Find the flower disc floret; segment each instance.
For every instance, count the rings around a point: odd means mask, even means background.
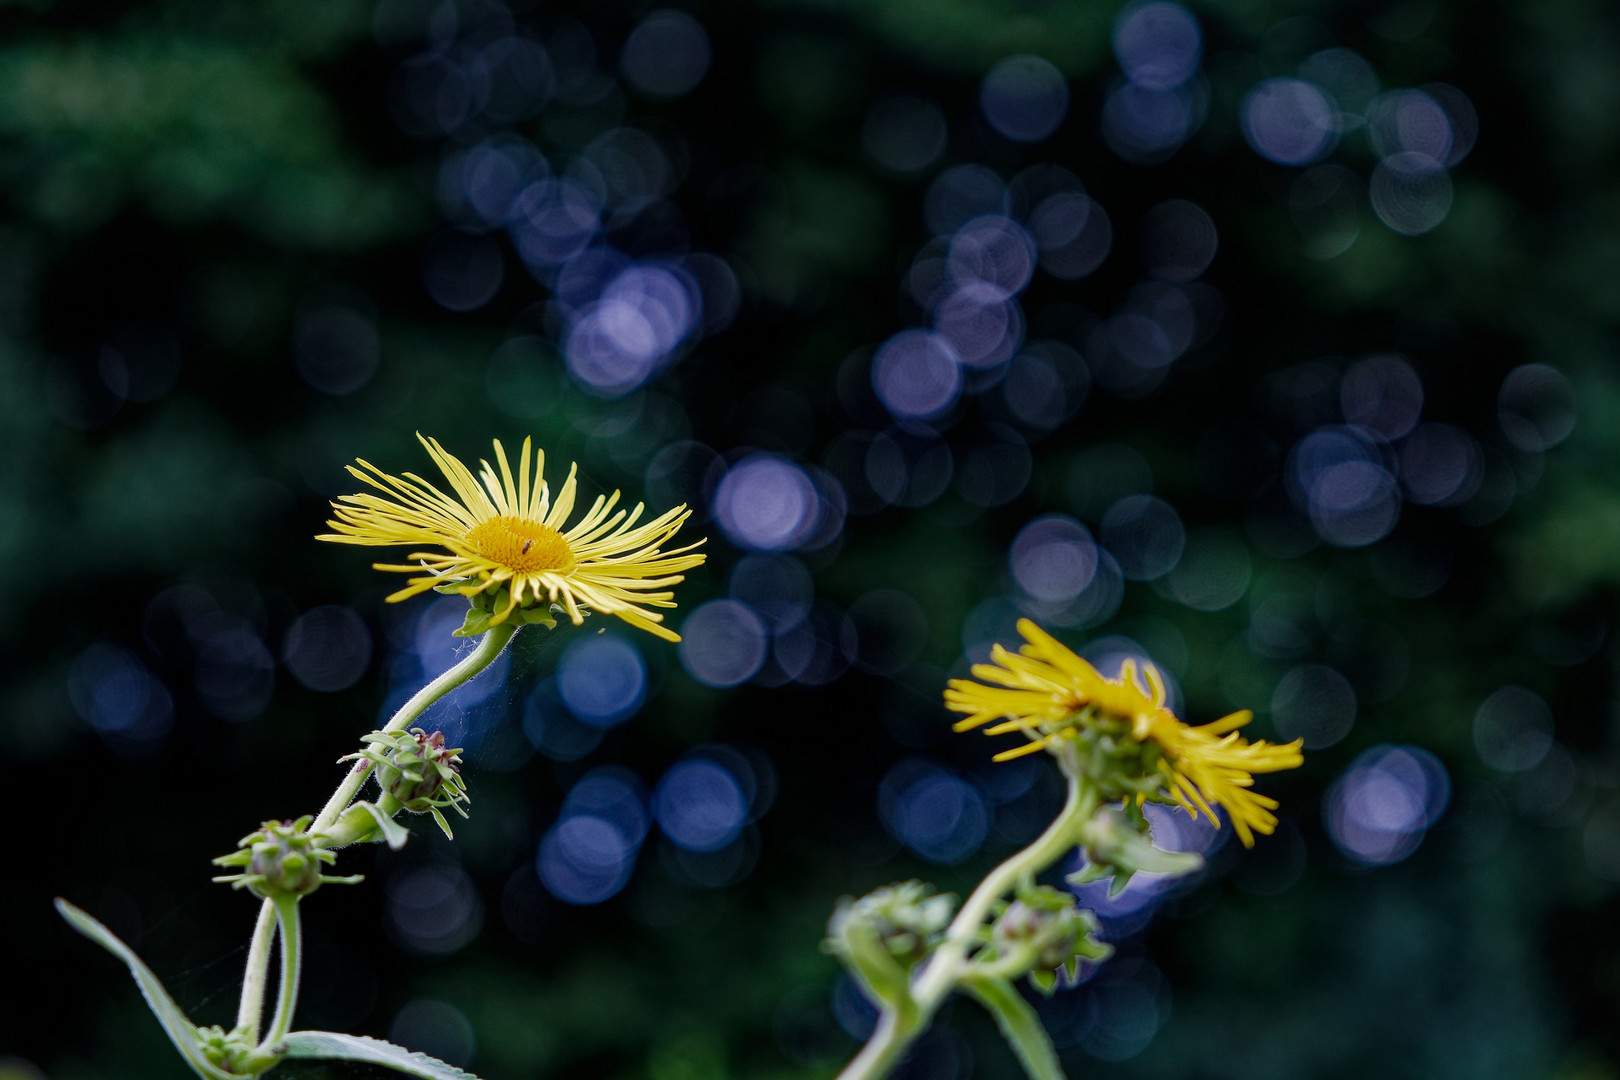
[[[1237,733],[1253,716],[1245,709],[1203,726],[1187,726],[1167,707],[1165,683],[1154,665],[1126,660],[1117,679],[1110,679],[1026,618],[1018,623],[1026,643],[1015,654],[997,644],[988,663],[972,667],[973,679],[951,680],[945,693],[946,708],[967,715],[954,726],[957,732],[983,727],[989,736],[1022,732],[1029,742],[994,756],[999,762],[1043,750],[1077,749],[1076,760],[1107,797],[1172,802],[1219,825],[1214,806],[1224,807],[1242,843],[1252,847],[1255,833],[1270,834],[1275,827],[1277,801],[1252,791],[1255,775],[1298,767],[1302,762],[1302,739],[1283,745],[1246,741]]]
[[[544,454],[525,439],[515,475],[500,441],[493,442],[496,465],[482,460],[478,477],[435,440],[418,436],[450,486],[449,494],[413,472],[394,477],[362,459],[348,471],[381,494],[363,492],[334,500],[333,532],[316,538],[324,541],[367,546],[428,546],[438,549],[413,551],[405,564],[375,563],[383,571],[418,574],[387,600],[395,603],[430,589],[455,592],[493,605],[484,626],[504,623],[515,611],[558,604],[576,626],[588,610],[609,614],[669,641],[680,637],[663,626],[660,610],[676,607],[670,588],[706,558],[693,550],[704,542],[663,550],[691,514],[684,504],[643,523],[644,504],[619,509],[620,492],[598,497],[580,520],[568,525],[577,497],[576,464],[554,498],[544,478]]]

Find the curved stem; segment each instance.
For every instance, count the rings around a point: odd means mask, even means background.
[[[244,1033],[249,1041],[257,1040],[267,978],[270,946],[273,939],[276,925],[275,910],[272,902],[267,900],[262,903],[250,945],[236,1025],[236,1030]]]
[[[1066,803],[1056,818],[1034,842],[996,867],[974,890],[951,923],[944,939],[911,989],[904,1016],[892,1006],[886,1006],[870,1040],[839,1076],[839,1080],[876,1080],[888,1074],[930,1022],[933,1015],[964,974],[969,950],[973,947],[993,904],[1022,880],[1036,876],[1077,845],[1079,825],[1095,813],[1101,801],[1093,785],[1085,781],[1066,746],[1063,771],[1069,783]]]
[[[301,932],[297,897],[283,896],[274,901],[273,905],[280,932],[281,954],[281,979],[276,1010],[270,1028],[260,1046],[271,1047],[280,1042],[289,1032],[298,995],[301,969]]]
[[[496,659],[518,629],[506,622],[492,627],[479,637],[476,648],[410,698],[394,715],[381,731],[388,733],[404,730],[432,704],[485,669]],[[331,826],[348,806],[358,792],[373,767],[372,761],[362,758],[356,762],[311,826],[311,831],[319,832]]]

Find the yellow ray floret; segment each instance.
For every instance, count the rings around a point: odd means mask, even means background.
[[[1156,765],[1163,778],[1163,794],[1196,815],[1201,812],[1218,824],[1214,806],[1224,807],[1242,843],[1252,847],[1255,833],[1270,834],[1276,826],[1276,801],[1253,791],[1254,775],[1297,767],[1302,763],[1301,740],[1282,745],[1247,741],[1235,732],[1252,719],[1252,712],[1242,711],[1200,727],[1185,725],[1166,705],[1166,690],[1159,672],[1151,665],[1125,660],[1118,679],[1110,679],[1026,618],[1018,623],[1026,642],[1017,655],[996,644],[990,662],[972,667],[972,679],[951,680],[944,694],[947,708],[967,715],[954,726],[960,732],[1000,721],[985,730],[992,736],[1021,730],[1030,742],[995,756],[1000,761],[1059,746],[1090,714],[1125,721],[1137,743],[1155,742],[1163,756]]]
[[[420,574],[387,599],[394,603],[447,583],[460,583],[457,591],[468,596],[508,588],[505,604],[490,617],[491,625],[505,621],[520,604],[560,602],[575,625],[582,624],[585,608],[614,616],[665,639],[678,642],[680,636],[660,624],[664,615],[651,609],[676,607],[670,587],[684,580],[683,572],[703,563],[705,555],[693,552],[704,540],[668,551],[661,550],[691,514],[684,504],[640,525],[645,505],[616,509],[621,494],[599,496],[577,523],[566,525],[576,503],[576,464],[554,498],[544,478],[544,452],[524,443],[515,478],[501,442],[493,442],[497,468],[482,460],[479,478],[435,440],[417,436],[442,472],[453,495],[410,472],[395,477],[362,460],[348,472],[383,494],[359,493],[334,500],[333,533],[321,535],[318,540],[368,546],[435,546],[444,550],[414,551],[406,564],[373,564],[380,570]]]

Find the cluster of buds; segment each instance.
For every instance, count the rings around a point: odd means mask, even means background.
[[[1005,907],[991,928],[990,943],[975,956],[974,963],[980,970],[1006,979],[1027,975],[1032,985],[1043,994],[1052,994],[1061,975],[1070,986],[1077,981],[1080,961],[1100,962],[1112,954],[1112,946],[1095,939],[1099,927],[1094,913],[1078,907],[1072,894],[1046,886],[1029,886],[1020,890],[1018,898]]]
[[[406,732],[372,732],[362,740],[366,745],[361,751],[342,760],[365,759],[375,763],[377,782],[385,795],[407,811],[430,814],[449,838],[453,835],[441,809],[452,808],[465,819],[464,805],[471,802],[459,770],[461,748],[447,747],[442,731],[428,733],[420,728],[413,728]]]
[[[313,818],[307,815],[291,822],[266,821],[259,830],[241,839],[235,852],[212,860],[218,866],[241,868],[238,873],[213,878],[215,882],[229,883],[234,888],[245,888],[263,899],[299,898],[313,892],[323,883],[332,882],[346,884],[358,882],[362,877],[328,877],[322,869],[336,860],[336,855],[318,846],[317,838],[308,831]]]
[[[859,977],[879,1000],[890,1000],[905,991],[911,970],[928,956],[940,942],[956,906],[955,896],[933,892],[931,886],[914,880],[878,889],[859,899],[843,898],[830,921],[823,947]]]
[[[229,1074],[256,1076],[266,1071],[280,1060],[280,1056],[272,1052],[258,1050],[251,1039],[241,1030],[226,1030],[216,1025],[197,1029],[195,1033],[198,1049],[208,1063]]]

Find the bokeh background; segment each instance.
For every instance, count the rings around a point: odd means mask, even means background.
[[[364,551],[314,543],[352,458],[426,473],[419,430],[470,460],[530,435],[595,491],[691,507],[710,560],[680,588],[679,647],[613,625],[521,635],[507,662],[432,713],[466,752],[475,812],[453,846],[422,825],[406,851],[345,855],[368,882],[314,897],[302,1024],[385,1036],[501,1078],[826,1078],[859,1046],[873,1013],[817,944],[837,898],[914,875],[959,892],[1040,828],[1060,794],[1044,761],[991,766],[992,741],[950,734],[939,690],[1029,614],[1102,665],[1151,656],[1194,721],[1252,706],[1257,736],[1306,739],[1306,767],[1262,784],[1284,803],[1280,830],[1254,850],[1165,814],[1161,838],[1208,854],[1208,871],[1174,886],[1140,877],[1117,899],[1090,892],[1119,956],[1040,1007],[1075,1077],[1614,1077],[1620,1069],[1620,784],[1615,741],[1616,586],[1620,586],[1620,173],[1620,12],[1594,0],[1463,2],[837,0],[560,6],[526,0],[168,0],[70,5],[28,1],[0,6],[1,632],[7,671],[0,709],[11,808],[0,899],[8,1005],[0,1014],[0,1076],[172,1078],[182,1070],[123,970],[57,921],[47,901],[64,894],[129,939],[199,1022],[229,1022],[254,903],[208,881],[208,862],[261,820],[315,810],[360,734],[455,655],[459,600],[390,605]],[[904,1072],[915,1079],[1017,1076],[988,1021],[966,1002],[946,1010]]]

